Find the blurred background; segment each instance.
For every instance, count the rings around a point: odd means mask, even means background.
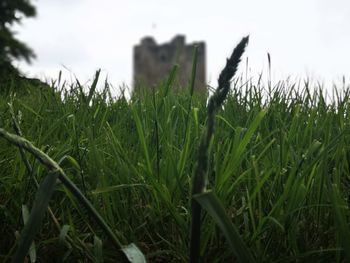
[[[272,80],[277,81],[289,77],[302,79],[308,77],[324,83],[328,88],[333,82],[340,83],[345,75],[347,83],[350,76],[350,2],[345,0],[283,0],[210,1],[186,0],[169,1],[153,0],[144,1],[88,0],[39,0],[30,2],[36,7],[37,17],[23,19],[22,23],[11,28],[17,33],[16,37],[27,44],[37,55],[30,65],[23,61],[16,61],[12,63],[28,76],[43,79],[57,79],[59,71],[62,70],[63,78],[74,81],[76,76],[82,84],[92,79],[95,71],[101,67],[103,77],[107,77],[113,86],[132,85],[132,54],[133,46],[139,43],[144,36],[151,36],[159,43],[169,42],[176,34],[185,34],[187,42],[202,41],[206,42],[207,72],[207,80],[210,85],[215,86],[218,75],[236,44],[245,35],[250,34],[250,41],[247,51],[249,75],[257,78],[259,72],[267,73],[267,53],[270,53],[272,62]],[[246,72],[246,65],[240,67],[241,72]]]

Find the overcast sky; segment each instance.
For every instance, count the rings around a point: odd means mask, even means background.
[[[210,84],[215,86],[217,77],[225,62],[226,57],[230,55],[237,42],[245,35],[250,34],[250,42],[246,53],[253,77],[267,68],[267,52],[271,53],[273,74],[275,81],[288,76],[304,78],[309,76],[320,81],[337,82],[345,75],[348,83],[350,75],[350,0],[245,0],[239,1],[175,0],[171,1],[151,0],[38,0],[33,2],[37,7],[38,16],[33,19],[25,19],[22,25],[14,29],[18,32],[18,37],[32,47],[37,55],[37,59],[30,65],[19,63],[20,68],[28,75],[43,78],[56,78],[61,69],[66,79],[76,75],[81,82],[91,79],[96,69],[101,68],[104,76],[115,86],[126,84],[130,86],[132,81],[132,47],[139,42],[141,38],[147,35],[152,35],[159,44],[170,40],[177,34],[185,34],[187,42],[205,41],[207,46],[207,78]]]

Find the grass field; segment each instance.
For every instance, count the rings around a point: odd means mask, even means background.
[[[0,262],[10,262],[16,251],[20,234],[32,208],[38,186],[42,181],[41,194],[45,192],[49,177],[54,178],[54,188],[43,219],[29,251],[28,260],[42,262],[123,262],[123,257],[117,247],[135,243],[149,262],[185,262],[189,260],[191,223],[191,195],[194,175],[198,164],[198,151],[208,120],[206,97],[191,94],[189,86],[180,92],[173,92],[171,77],[156,89],[126,98],[122,95],[112,98],[108,84],[100,92],[95,89],[98,79],[98,74],[90,87],[82,87],[77,83],[69,86],[56,82],[51,89],[23,84],[6,86],[0,99],[0,128],[12,134],[21,134],[42,152],[50,156],[93,206],[114,234],[114,242],[79,198],[64,182],[56,181],[59,176],[36,156],[0,137]],[[209,141],[207,169],[207,187],[223,207],[226,214],[211,211],[209,200],[197,199],[202,206],[200,252],[203,262],[238,262],[246,259],[257,262],[350,262],[349,200],[350,186],[350,87],[339,87],[340,91],[327,101],[321,87],[311,86],[311,82],[292,83],[281,81],[272,85],[259,79],[257,81],[234,78],[227,98],[215,115],[214,135]],[[231,227],[225,233],[225,218]]]

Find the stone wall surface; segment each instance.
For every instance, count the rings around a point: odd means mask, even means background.
[[[206,92],[206,86],[205,65],[206,61],[205,52],[205,42],[199,42],[188,44],[185,43],[185,37],[181,35],[178,35],[169,42],[159,45],[158,45],[152,37],[146,37],[142,39],[140,44],[134,46],[133,70],[134,76],[134,87],[144,87],[151,88],[157,85],[168,77],[173,65],[178,64],[179,68],[174,87],[177,88],[188,88],[191,76],[194,45],[198,45],[197,75],[196,73],[195,90]]]

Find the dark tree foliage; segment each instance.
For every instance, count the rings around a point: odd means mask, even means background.
[[[29,64],[35,56],[34,52],[24,43],[15,38],[15,33],[9,28],[16,23],[20,24],[22,19],[25,17],[34,17],[36,14],[36,10],[34,6],[30,3],[30,0],[0,0],[0,75],[5,75],[14,74],[18,75],[18,70],[10,63],[14,60],[25,59]]]

